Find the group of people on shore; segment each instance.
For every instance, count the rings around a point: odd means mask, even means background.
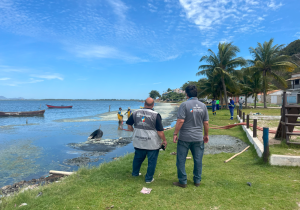
[[[202,162],[204,151],[204,143],[208,143],[209,139],[208,133],[209,131],[209,117],[206,105],[199,101],[197,97],[197,89],[195,85],[190,85],[185,88],[187,100],[180,105],[177,115],[177,121],[173,135],[173,143],[177,143],[177,153],[176,164],[177,168],[178,182],[173,182],[173,185],[184,188],[187,187],[187,177],[185,167],[186,158],[189,150],[191,150],[194,161],[194,185],[198,187],[200,185],[202,172]],[[162,119],[159,113],[153,110],[154,104],[154,100],[148,97],[145,101],[144,108],[134,111],[130,116],[126,122],[129,130],[133,132],[132,140],[135,151],[132,168],[132,176],[141,176],[140,169],[142,164],[146,157],[148,158],[148,165],[147,172],[145,176],[145,182],[150,183],[154,181],[154,175],[160,148],[165,149],[167,146],[167,142],[164,133],[164,129],[162,123]]]
[[[230,120],[233,120],[234,112],[235,104],[233,99],[231,97],[228,104],[231,117]],[[212,105],[212,111],[213,115],[216,115],[216,110],[219,110],[219,100],[217,100],[213,99],[211,103]],[[242,110],[242,107],[245,102],[242,97],[241,97],[238,102],[239,104],[239,110]]]
[[[209,139],[209,117],[207,107],[204,103],[200,102],[197,97],[197,88],[193,85],[188,85],[185,90],[187,101],[183,102],[178,109],[176,126],[173,135],[173,143],[177,143],[176,163],[177,169],[178,182],[173,182],[173,185],[184,188],[187,187],[187,175],[185,169],[185,163],[188,152],[190,149],[193,156],[194,162],[193,180],[196,187],[200,186],[202,173],[202,162],[204,151],[204,143],[208,143]],[[141,176],[140,169],[142,164],[146,157],[148,158],[148,163],[147,172],[145,176],[145,182],[150,183],[154,181],[154,175],[159,154],[159,150],[167,148],[167,143],[162,123],[162,119],[159,113],[154,111],[154,99],[150,98],[145,99],[144,107],[133,112],[132,113],[129,107],[127,111],[128,119],[126,122],[129,131],[133,131],[132,139],[135,152],[132,167],[132,176]],[[219,100],[212,99],[212,109],[213,115],[216,115],[216,110],[219,110]],[[232,121],[235,105],[233,99],[230,99],[229,104],[229,108]],[[239,103],[239,109],[242,109],[244,101],[241,97]],[[121,115],[121,106],[117,116]]]

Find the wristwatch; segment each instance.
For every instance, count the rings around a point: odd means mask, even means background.
[[[178,134],[173,133],[173,136],[177,136]]]

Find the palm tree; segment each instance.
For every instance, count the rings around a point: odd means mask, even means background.
[[[284,45],[277,45],[277,44],[273,46],[273,38],[269,42],[265,41],[263,44],[259,43],[255,49],[250,46],[250,53],[253,54],[254,60],[248,61],[253,65],[249,68],[254,74],[262,74],[263,80],[263,86],[264,104],[264,108],[267,108],[266,103],[266,90],[268,87],[267,77],[271,77],[274,79],[285,88],[287,88],[287,84],[283,77],[279,76],[278,72],[291,72],[298,66],[288,61],[289,56],[284,55],[280,55],[280,52]]]
[[[227,110],[228,108],[227,92],[225,80],[230,81],[233,79],[229,75],[234,74],[235,70],[235,68],[240,66],[244,66],[247,64],[246,60],[240,57],[234,58],[236,57],[236,53],[240,51],[238,47],[231,44],[233,43],[227,43],[223,42],[225,43],[219,43],[218,47],[218,51],[217,55],[210,49],[208,49],[209,55],[207,55],[203,56],[200,60],[200,62],[204,61],[209,64],[204,65],[200,65],[198,69],[203,69],[196,74],[197,75],[211,75],[214,77],[219,75],[222,83],[226,105]]]

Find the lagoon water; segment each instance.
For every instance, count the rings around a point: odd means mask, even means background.
[[[48,175],[49,170],[56,170],[71,171],[79,169],[77,165],[71,165],[65,162],[68,160],[83,156],[91,159],[89,165],[98,165],[103,162],[111,161],[114,157],[121,156],[134,150],[131,144],[108,149],[105,153],[94,154],[90,151],[84,151],[72,148],[67,144],[85,142],[88,136],[101,125],[101,129],[104,133],[102,139],[116,139],[120,137],[130,137],[133,133],[119,129],[118,121],[101,121],[101,114],[108,112],[109,105],[111,105],[111,111],[117,111],[120,106],[125,110],[129,107],[136,109],[143,105],[141,102],[133,101],[83,101],[79,100],[67,101],[60,101],[56,100],[52,101],[27,101],[0,101],[0,111],[32,111],[41,109],[45,109],[46,111],[43,117],[0,117],[0,187],[23,180],[29,180],[33,178],[38,178],[42,176]],[[73,105],[73,109],[48,109],[45,104],[56,105]],[[128,119],[125,115],[124,120]],[[28,124],[25,123],[28,119]]]

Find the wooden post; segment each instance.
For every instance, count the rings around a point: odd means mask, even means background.
[[[255,137],[256,139],[257,135],[257,119],[254,119],[253,122],[253,137]]]
[[[243,112],[243,122],[245,122],[245,112]]]
[[[239,112],[239,116],[241,120],[242,114],[241,110],[240,109]]]
[[[239,115],[239,109],[237,109],[237,115]]]
[[[265,127],[263,129],[263,141],[264,147],[263,160],[266,164],[267,163],[269,158],[269,128]]]
[[[248,113],[246,120],[247,125],[247,129],[249,129],[249,115]]]

